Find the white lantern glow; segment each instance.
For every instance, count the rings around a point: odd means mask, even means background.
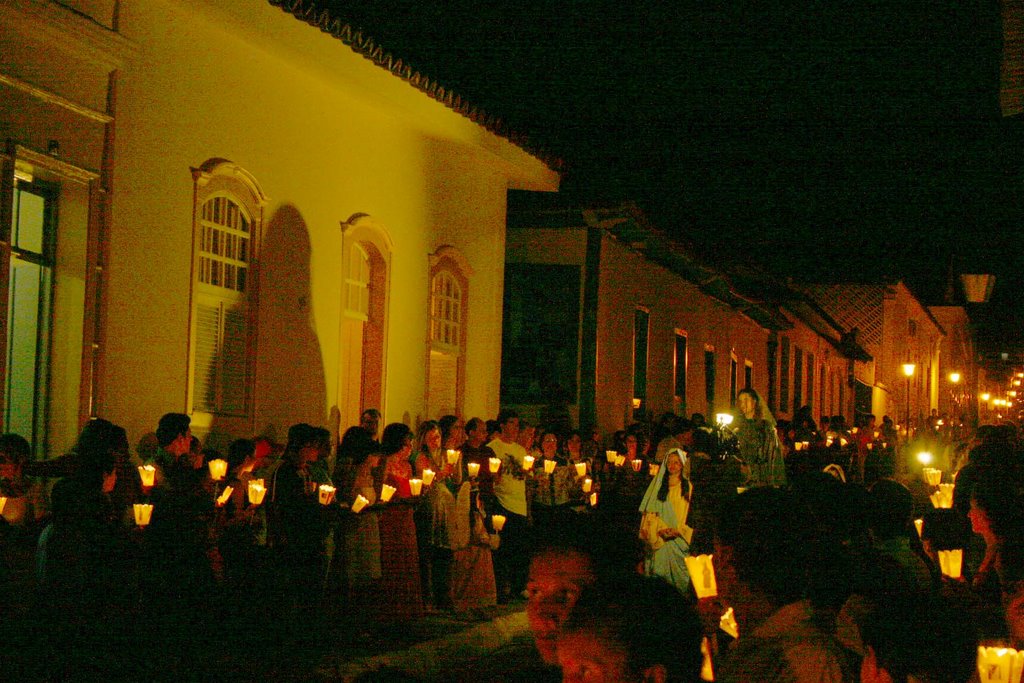
[[[409,480],[410,488],[410,492],[412,496],[417,496],[421,495],[422,491],[423,481],[417,478],[413,478]]]
[[[1020,683],[1024,672],[1024,653],[1010,648],[988,647],[979,646],[977,664],[980,683]]]
[[[383,502],[389,502],[394,494],[398,490],[391,485],[383,484],[380,499]]]
[[[467,466],[468,473],[470,478],[475,478],[478,476],[480,468],[480,464],[475,462],[469,462]]]
[[[953,579],[960,579],[962,575],[962,549],[954,549],[952,550],[942,550],[938,551],[940,567],[942,574]]]
[[[691,581],[699,599],[717,596],[717,587],[711,553],[702,555],[684,557],[685,564],[690,575]]]
[[[524,456],[523,469],[525,471],[531,471],[533,467],[535,462],[535,458],[530,455]]]
[[[500,515],[492,515],[492,523],[493,527],[496,532],[501,532],[507,520],[506,516],[498,514]]]
[[[369,500],[365,497],[359,493],[356,498],[351,507],[352,511],[357,514],[369,504]]]
[[[492,457],[488,459],[489,472],[493,473],[497,473],[501,466],[502,462],[500,458]]]
[[[216,507],[223,507],[227,502],[230,498],[233,492],[233,486],[226,486],[224,490],[216,500]]]
[[[219,481],[225,477],[227,469],[227,462],[222,459],[213,459],[208,464],[209,471],[212,480]]]
[[[148,526],[151,520],[152,511],[154,506],[152,504],[134,503],[133,508],[134,516],[137,526],[142,527]]]
[[[141,481],[143,487],[152,487],[155,482],[156,467],[153,465],[140,465],[138,469]]]
[[[266,492],[263,479],[256,479],[249,482],[247,490],[247,494],[250,504],[257,506],[263,503]]]
[[[336,487],[328,484],[321,484],[318,489],[318,496],[320,504],[325,505],[329,505],[333,502],[336,492]]]
[[[428,469],[424,469],[422,476],[422,480],[423,484],[427,486],[431,485],[434,480],[435,476],[435,471]]]
[[[555,471],[556,467],[556,461],[552,459],[544,459],[544,470],[546,474],[551,474]]]
[[[585,477],[587,472],[587,467],[586,463],[575,463],[574,468],[575,466],[576,473],[578,478]]]

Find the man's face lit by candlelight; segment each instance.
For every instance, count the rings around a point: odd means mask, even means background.
[[[573,608],[583,587],[594,582],[595,578],[589,557],[575,552],[554,550],[536,555],[531,562],[527,587],[527,614],[538,652],[547,664],[558,664],[557,639],[560,628]]]

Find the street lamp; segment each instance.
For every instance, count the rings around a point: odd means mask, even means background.
[[[961,376],[960,372],[954,372],[949,373],[949,379],[951,383],[956,384],[960,382]]]
[[[902,368],[903,373],[907,378],[906,401],[906,430],[908,442],[910,438],[910,403],[911,381],[915,371],[916,365],[912,363],[903,363]]]

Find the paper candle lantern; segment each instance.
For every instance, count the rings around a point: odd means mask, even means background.
[[[216,504],[218,507],[222,507],[226,504],[230,497],[233,492],[233,487],[227,485],[224,490],[216,500]]]
[[[448,449],[446,452],[446,456],[448,464],[453,465],[457,463],[461,454],[459,450]]]
[[[625,463],[627,458],[623,455],[618,455],[616,458],[615,462],[615,466],[618,467],[622,467]]]
[[[826,445],[827,447],[831,447],[833,443],[834,439],[833,437],[827,437],[826,440]]]
[[[208,466],[211,478],[215,481],[220,481],[225,477],[227,469],[227,461],[220,459],[214,459],[209,462]]]
[[[868,450],[873,450],[873,445],[875,445],[871,442],[870,442],[866,444],[867,451]]]
[[[961,578],[962,572],[962,549],[955,549],[953,550],[942,550],[938,551],[940,567],[942,574],[951,578],[956,579]]]
[[[263,479],[256,479],[249,482],[247,490],[247,494],[250,504],[257,506],[263,502],[266,492]]]
[[[7,497],[0,496],[0,514],[2,514],[7,502]]]
[[[143,465],[138,467],[140,477],[143,487],[153,487],[155,480],[156,468],[152,465]]]
[[[802,441],[802,450],[808,450],[810,447],[810,442],[808,441]]]
[[[492,523],[493,527],[496,532],[500,532],[503,528],[506,522],[506,517],[503,515],[492,515]]]
[[[655,476],[659,473],[660,469],[660,464],[653,463],[649,465],[649,472],[650,476]]]
[[[136,524],[141,527],[147,526],[150,522],[153,508],[152,504],[137,503],[133,505],[133,510]]]
[[[640,472],[643,466],[643,461],[639,459],[634,459],[631,463],[632,469],[636,472]]]
[[[557,464],[555,460],[551,459],[544,459],[544,470],[546,474],[552,474],[555,470]]]
[[[720,628],[735,639],[739,639],[738,624],[735,619],[734,610],[731,606],[720,618]]]
[[[794,450],[798,452],[802,450],[803,448],[803,443],[801,442],[795,442],[794,445]]]
[[[319,502],[323,505],[330,505],[333,501],[335,496],[336,490],[334,486],[327,484],[321,484],[318,489],[319,493]]]
[[[717,596],[717,588],[711,554],[694,556],[686,556],[684,560],[693,585],[699,599]]]
[[[479,475],[480,464],[475,462],[469,462],[467,466],[468,473],[471,478],[475,478]]]
[[[618,456],[618,453],[614,450],[606,450],[606,458],[608,463],[615,463]]]
[[[590,493],[592,489],[593,482],[591,478],[588,477],[583,480],[582,489],[584,493]]]
[[[489,472],[493,473],[497,473],[500,468],[502,463],[501,458],[493,457],[488,459]]]
[[[380,498],[382,502],[389,502],[392,497],[397,490],[395,487],[385,484],[384,484],[382,488],[381,494]]]
[[[596,507],[598,500],[598,496],[597,492],[592,492],[589,497],[589,502],[592,507]]]
[[[363,509],[370,503],[367,498],[360,494],[359,493],[353,503],[351,508],[353,512],[358,514]]]
[[[587,468],[586,463],[575,463],[575,467],[576,473],[578,478],[585,477],[587,472]]]
[[[932,486],[939,486],[941,482],[942,474],[941,470],[934,468],[924,467],[922,471],[925,481]]]
[[[915,528],[918,534],[919,538],[921,538],[923,531],[923,524],[924,520],[920,518],[913,521]]]
[[[422,480],[423,484],[428,486],[431,485],[434,480],[435,476],[435,472],[429,469],[424,469],[422,476]]]
[[[533,456],[528,455],[524,457],[523,466],[523,471],[528,471],[532,470],[535,460]]]
[[[410,487],[410,491],[412,496],[417,496],[421,495],[423,483],[421,479],[413,478],[409,480]]]
[[[1024,669],[1024,653],[1010,648],[986,647],[979,647],[977,663],[980,683],[1020,683]]]

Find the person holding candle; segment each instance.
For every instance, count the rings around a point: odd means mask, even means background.
[[[451,532],[459,526],[453,518],[456,513],[456,497],[462,482],[461,465],[449,463],[446,453],[448,449],[443,449],[444,438],[437,422],[426,421],[419,428],[419,452],[413,462],[415,477],[422,478],[424,470],[430,469],[436,473],[433,483],[426,491],[426,504],[417,508],[415,515],[423,596],[427,604],[439,609],[451,607],[450,590],[451,586],[452,548]],[[466,509],[467,522],[460,526],[466,530],[469,513]],[[450,439],[451,444],[457,439]],[[459,543],[455,546],[465,546]]]
[[[856,680],[855,663],[831,633],[822,628],[821,616],[810,598],[819,581],[812,573],[820,571],[818,561],[830,565],[836,549],[831,539],[823,539],[814,524],[812,513],[797,494],[789,490],[770,487],[756,487],[725,501],[720,511],[714,543],[714,566],[719,595],[723,603],[733,607],[740,637],[733,643],[716,673],[719,683],[773,682],[812,683],[845,683]]]
[[[703,658],[701,646],[703,636],[700,619],[683,597],[660,579],[628,576],[611,585],[585,587],[558,635],[557,652],[565,683],[611,683],[627,681],[674,681],[693,683],[700,681]]]
[[[519,415],[513,410],[503,410],[498,414],[499,435],[487,445],[495,456],[502,460],[501,470],[494,479],[494,492],[497,499],[497,509],[490,511],[505,515],[507,520],[502,536],[502,542],[495,554],[496,570],[500,603],[508,602],[512,597],[520,594],[525,586],[528,555],[527,505],[524,462],[527,452],[518,442],[519,430]]]
[[[372,510],[364,510],[359,513],[345,516],[341,531],[343,553],[336,552],[336,559],[341,555],[341,560],[334,563],[339,580],[344,584],[343,590],[350,606],[367,607],[373,604],[376,597],[371,590],[381,578],[381,551],[379,521],[377,513]],[[363,496],[371,507],[377,500],[377,492],[382,484],[381,457],[378,444],[363,427],[351,427],[344,434],[339,447],[339,460],[344,459],[350,466],[344,470],[349,474],[339,485],[338,494],[343,500],[354,501],[357,496]]]
[[[773,416],[756,391],[750,388],[744,388],[737,393],[737,404],[740,414],[735,425],[739,444],[740,455],[749,470],[748,487],[785,485],[786,479],[785,466]]]
[[[677,449],[666,454],[665,461],[650,484],[639,507],[642,517],[640,535],[646,546],[644,569],[647,575],[661,577],[682,593],[686,592],[690,584],[690,577],[684,560],[690,553],[690,545],[693,529],[687,525],[689,506],[692,495],[692,485],[683,475],[682,453]]]
[[[379,516],[382,573],[375,616],[384,621],[404,621],[421,616],[424,612],[415,526],[412,507],[405,503],[411,496],[409,481],[413,474],[409,458],[413,451],[413,435],[409,427],[401,423],[391,423],[385,427],[381,440],[381,449],[384,460],[383,483],[394,487],[396,491],[390,502],[382,507]]]
[[[978,478],[972,490],[968,515],[973,533],[981,536],[985,544],[984,556],[972,582],[973,591],[991,605],[1002,605],[1004,594],[1014,589],[1024,577],[1024,508],[1018,486],[1018,482],[1010,480],[1002,472],[988,471]]]

